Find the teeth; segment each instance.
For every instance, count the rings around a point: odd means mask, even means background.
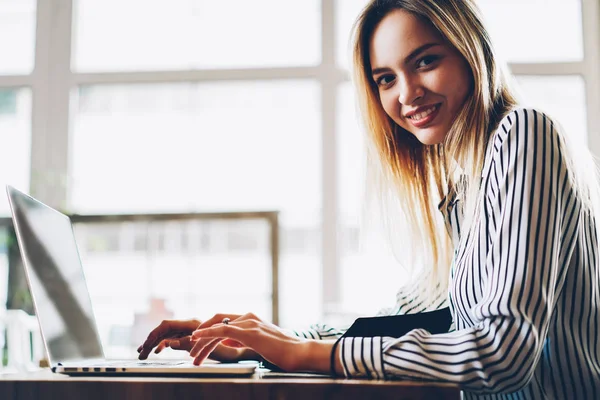
[[[422,119],[426,117],[432,113],[436,108],[436,106],[434,106],[422,112],[415,114],[410,117],[411,119],[417,121]]]

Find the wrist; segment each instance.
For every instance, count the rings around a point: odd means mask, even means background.
[[[308,371],[329,374],[331,371],[331,353],[333,349],[335,341],[323,340],[308,340],[308,341],[301,343],[302,349],[300,353],[302,355],[298,370],[303,371]],[[340,347],[338,345],[335,350],[337,354],[333,356],[335,371],[337,375],[343,375],[343,370],[339,356]]]

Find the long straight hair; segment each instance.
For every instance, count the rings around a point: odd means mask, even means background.
[[[417,265],[422,265],[425,271],[433,274],[431,289],[446,287],[453,249],[448,231],[436,206],[451,190],[455,190],[466,199],[465,215],[472,214],[478,189],[478,177],[482,170],[487,143],[502,117],[518,104],[504,65],[499,63],[478,9],[472,0],[373,0],[363,9],[354,26],[353,43],[353,79],[367,137],[368,185],[377,193],[383,222],[399,260],[416,277]],[[411,134],[396,124],[385,112],[380,101],[378,89],[372,78],[369,48],[373,33],[380,21],[391,11],[401,9],[412,14],[438,31],[444,39],[460,53],[470,67],[473,85],[472,92],[459,112],[443,143],[436,145],[423,145]],[[366,204],[373,204],[373,198],[369,198]],[[402,237],[410,240],[400,242]]]

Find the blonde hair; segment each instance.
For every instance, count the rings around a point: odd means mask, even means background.
[[[403,231],[397,237],[410,237],[410,247],[406,242],[397,257],[414,274],[418,262],[436,277],[430,280],[432,291],[441,286],[446,287],[453,249],[448,232],[436,206],[452,188],[467,198],[465,210],[473,210],[478,191],[478,176],[482,170],[486,147],[490,137],[501,118],[517,105],[516,96],[510,87],[509,77],[502,64],[498,63],[489,35],[484,26],[478,9],[473,0],[373,0],[365,7],[354,25],[353,46],[353,78],[367,136],[367,152],[369,184],[374,186],[378,194],[384,223],[392,240],[395,232]],[[429,146],[421,144],[415,137],[393,122],[385,112],[380,101],[378,89],[372,78],[369,52],[370,40],[379,22],[391,11],[397,9],[405,10],[433,26],[449,44],[458,50],[469,66],[472,74],[472,92],[459,112],[443,143]],[[465,179],[458,179],[457,165],[461,166]],[[397,218],[388,218],[396,213]]]

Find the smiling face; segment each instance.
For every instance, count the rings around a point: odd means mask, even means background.
[[[387,14],[376,27],[372,36],[369,49],[372,73],[372,77],[377,86],[381,103],[387,115],[398,125],[411,133],[423,144],[430,145],[441,143],[445,137],[466,99],[472,92],[472,74],[469,66],[461,54],[438,33],[433,26],[405,11],[396,9]]]

